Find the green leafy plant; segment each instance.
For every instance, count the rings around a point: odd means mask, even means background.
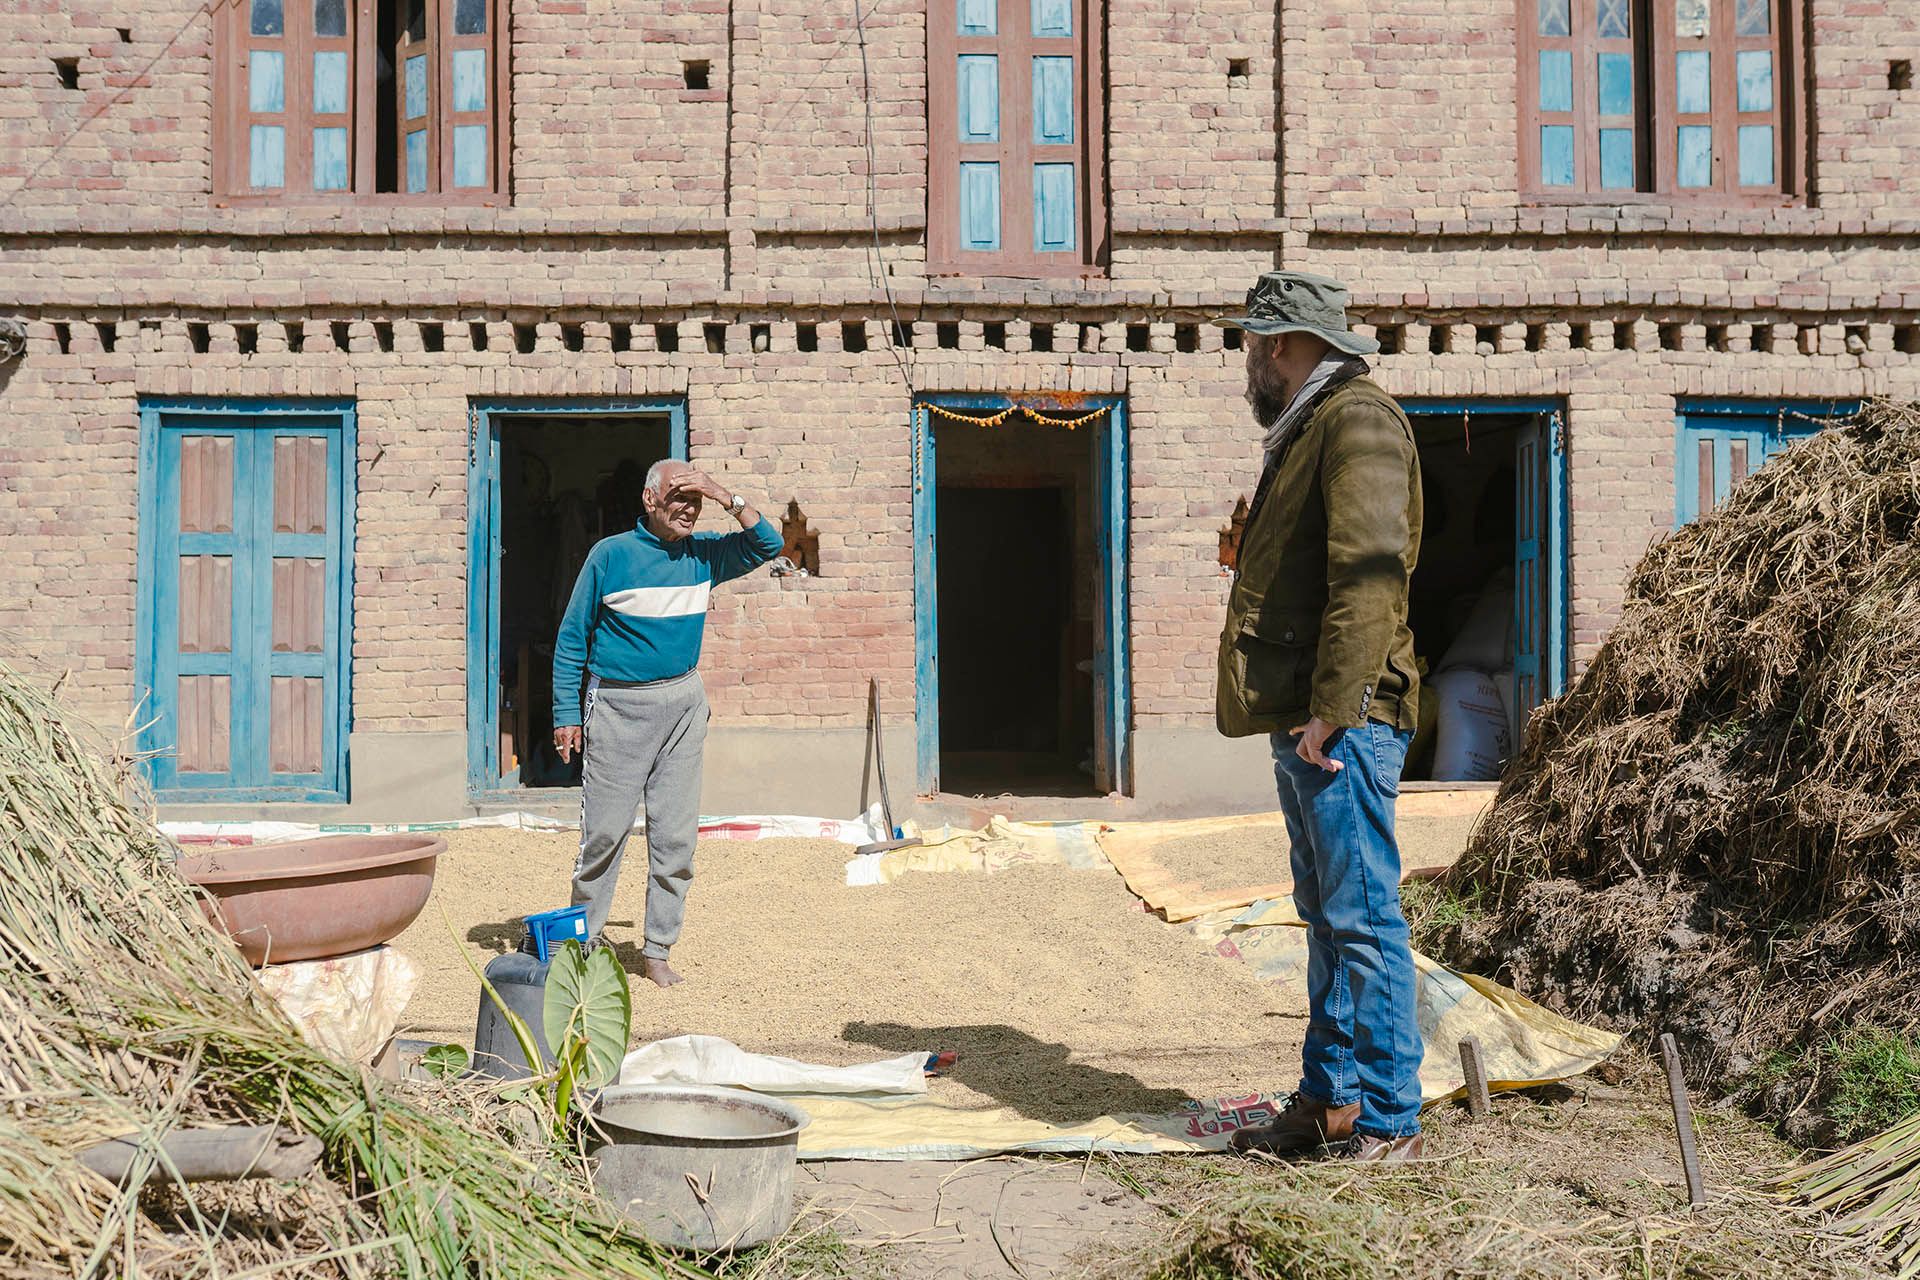
[[[421,1055],[421,1066],[436,1079],[444,1080],[456,1078],[468,1068],[471,1056],[462,1046],[451,1044],[435,1044]]]
[[[581,1088],[596,1089],[612,1082],[617,1076],[631,1026],[631,993],[627,976],[610,947],[585,952],[577,941],[567,940],[550,960],[542,1013],[542,1029],[555,1065],[529,1083],[536,1088],[553,1087],[555,1137],[562,1140],[574,1096]],[[469,955],[466,962],[509,1027],[531,1069],[546,1061],[530,1026],[504,1000]]]
[[[567,940],[551,960],[543,1007],[543,1030],[555,1057],[555,1111],[563,1124],[577,1087],[600,1088],[617,1078],[631,1023],[631,994],[626,973],[610,948],[600,947],[587,954],[576,941]]]

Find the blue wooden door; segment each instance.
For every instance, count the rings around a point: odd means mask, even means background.
[[[1565,456],[1561,416],[1556,412],[1541,412],[1517,433],[1515,464],[1514,706],[1510,714],[1515,750],[1519,748],[1531,710],[1563,691],[1566,677],[1565,627],[1567,614]]]
[[[341,419],[334,415],[163,414],[158,416],[151,526],[152,581],[149,650],[155,788],[165,799],[344,799],[346,504]]]
[[[1117,401],[1098,423],[1094,442],[1096,581],[1096,615],[1094,633],[1094,766],[1096,787],[1103,792],[1131,792],[1129,650],[1127,568],[1129,497],[1125,403]]]
[[[1544,699],[1545,660],[1547,652],[1546,621],[1548,609],[1546,594],[1547,547],[1550,539],[1546,487],[1547,464],[1545,420],[1537,415],[1533,424],[1519,431],[1516,447],[1514,653],[1515,720],[1523,727],[1528,712]]]

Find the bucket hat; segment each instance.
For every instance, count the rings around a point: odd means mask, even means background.
[[[1350,332],[1346,311],[1349,294],[1345,286],[1330,278],[1302,272],[1275,271],[1262,274],[1247,295],[1245,315],[1218,317],[1211,323],[1265,335],[1293,332],[1311,332],[1339,350],[1354,355],[1369,355],[1379,352],[1379,342]]]

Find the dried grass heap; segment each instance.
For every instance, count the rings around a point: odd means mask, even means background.
[[[516,1146],[496,1093],[443,1086],[431,1091],[393,1086],[309,1047],[256,983],[231,943],[203,920],[188,885],[173,872],[173,846],[123,798],[124,777],[92,752],[51,698],[0,664],[0,1277],[276,1275],[450,1277],[659,1277],[687,1272],[621,1227],[557,1154]],[[181,1184],[158,1158],[157,1138],[173,1127],[233,1122],[285,1124],[325,1140],[325,1170],[293,1184]],[[154,1140],[132,1186],[122,1191],[85,1170],[74,1157],[92,1142],[130,1133]]]
[[[1920,461],[1920,406],[1881,402],[1794,446],[1742,484],[1722,507],[1653,547],[1630,580],[1620,622],[1572,691],[1541,709],[1451,884],[1478,892],[1490,909],[1453,941],[1458,958],[1501,964],[1522,988],[1625,1029],[1674,1030],[1703,1078],[1739,1075],[1763,1056],[1858,1022],[1909,1028],[1920,1022]]]

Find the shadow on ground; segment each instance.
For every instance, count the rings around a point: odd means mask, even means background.
[[[1002,1024],[919,1027],[895,1023],[852,1022],[846,1025],[841,1036],[850,1044],[869,1045],[893,1055],[917,1051],[958,1053],[958,1061],[946,1075],[1030,1119],[1061,1125],[1079,1124],[1109,1113],[1136,1112],[1162,1114],[1178,1110],[1191,1100],[1182,1091],[1150,1087],[1133,1076],[1072,1060],[1070,1046],[1041,1040],[1014,1027]]]

